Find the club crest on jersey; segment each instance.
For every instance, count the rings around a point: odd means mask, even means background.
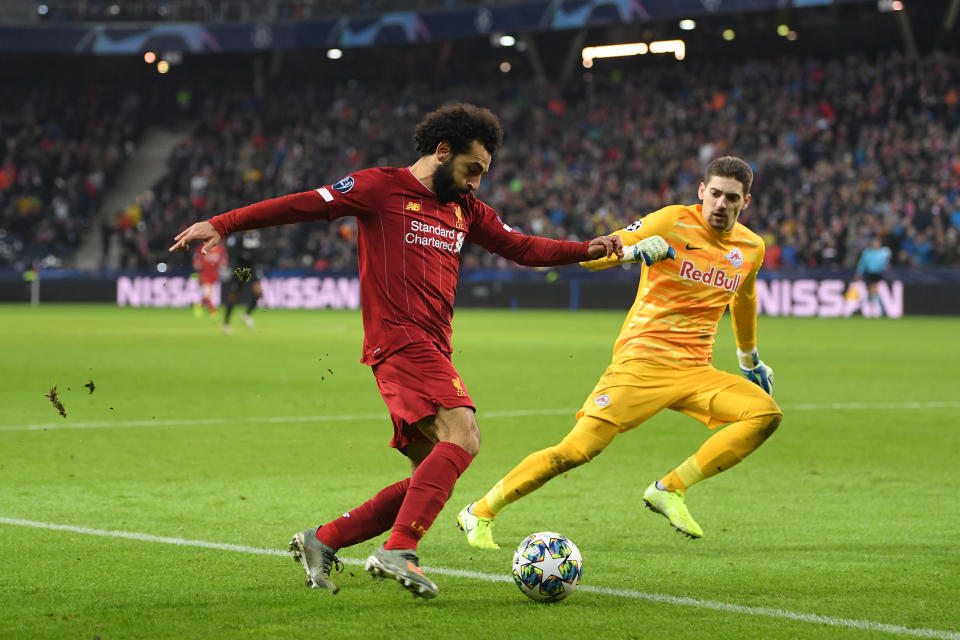
[[[465,222],[459,205],[454,205],[455,227],[460,230],[466,230]]]
[[[458,397],[464,397],[467,395],[466,391],[463,386],[462,380],[459,378],[453,378],[451,381],[456,391]]]
[[[598,406],[602,408],[607,407],[610,403],[610,398],[607,394],[603,394],[596,397],[594,401]]]
[[[354,186],[355,182],[354,178],[351,176],[347,176],[332,185],[332,188],[337,191],[344,194],[349,192]]]
[[[421,202],[415,202],[411,201],[406,204],[404,208],[406,211],[417,212],[421,211]]]
[[[728,260],[734,268],[738,268],[742,266],[743,262],[743,256],[739,248],[734,248],[728,253],[723,257]]]

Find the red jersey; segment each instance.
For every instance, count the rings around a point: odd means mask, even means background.
[[[246,206],[211,218],[209,222],[223,236],[239,230],[355,215],[358,223],[358,252],[364,339],[362,362],[371,366],[411,342],[433,342],[444,354],[451,354],[451,327],[462,245],[466,239],[522,265],[541,266],[568,264],[588,259],[587,242],[562,241],[523,235],[506,226],[493,209],[469,194],[461,201],[441,204],[433,192],[415,177],[409,167],[364,169],[356,172],[331,185]]]
[[[220,279],[220,268],[228,264],[226,248],[222,244],[214,247],[205,255],[201,253],[202,247],[198,247],[194,254],[193,263],[194,268],[199,272],[199,278],[202,283],[217,283]]]

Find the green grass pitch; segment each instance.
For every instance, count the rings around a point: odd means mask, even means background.
[[[194,319],[189,311],[51,305],[34,308],[6,304],[0,314],[0,638],[453,638],[896,638],[901,637],[960,638],[960,342],[957,319],[847,320],[760,318],[761,356],[776,370],[776,395],[786,414],[780,430],[748,461],[691,489],[687,502],[707,536],[687,541],[640,505],[643,488],[692,453],[710,432],[686,416],[668,411],[624,435],[592,463],[566,474],[503,512],[496,525],[500,552],[471,551],[455,527],[455,514],[530,452],[559,441],[607,363],[622,312],[522,312],[459,310],[455,322],[453,359],[477,405],[484,445],[420,547],[421,561],[441,588],[436,601],[414,600],[395,583],[372,581],[359,564],[385,537],[346,550],[339,595],[303,588],[303,571],[283,554],[291,533],[336,517],[408,473],[407,461],[387,447],[391,428],[369,369],[360,364],[361,316],[350,312],[259,312],[254,332],[235,322],[235,336],[223,336],[215,322]],[[562,603],[541,606],[524,598],[508,578],[513,548],[527,533],[558,530],[579,544],[585,562],[582,589]],[[717,337],[716,365],[736,371],[732,334],[726,318]],[[54,385],[68,417],[62,418],[47,396]]]

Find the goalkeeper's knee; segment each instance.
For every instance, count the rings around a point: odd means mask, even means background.
[[[775,414],[763,416],[762,425],[760,428],[760,434],[763,440],[765,440],[777,430],[782,421],[783,415],[782,413],[777,413]]]
[[[757,447],[768,439],[778,428],[782,420],[783,416],[782,412],[778,412],[752,416],[744,420],[743,423],[747,428],[749,434],[744,436],[750,443],[752,449]]]

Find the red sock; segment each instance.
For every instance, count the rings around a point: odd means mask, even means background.
[[[416,549],[419,541],[430,527],[447,500],[457,479],[472,461],[472,456],[459,446],[449,442],[439,442],[415,471],[405,497],[397,515],[390,537],[384,546],[385,549]]]
[[[396,517],[412,478],[407,478],[381,490],[375,496],[358,507],[331,522],[320,527],[315,535],[319,541],[335,550],[370,539],[390,529]]]

